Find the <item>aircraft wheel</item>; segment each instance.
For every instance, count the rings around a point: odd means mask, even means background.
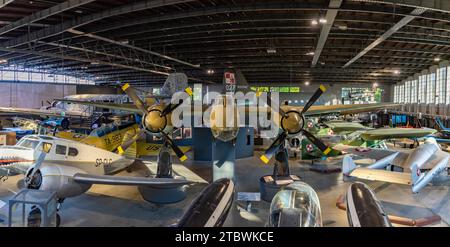
[[[69,120],[66,118],[64,118],[61,122],[61,127],[64,129],[68,129],[70,124]]]

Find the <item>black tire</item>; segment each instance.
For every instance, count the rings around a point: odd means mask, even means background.
[[[61,222],[61,218],[59,214],[57,212],[56,217],[56,227],[59,227]]]
[[[66,118],[64,118],[61,122],[61,127],[64,129],[68,129],[70,125],[70,123],[68,119]]]

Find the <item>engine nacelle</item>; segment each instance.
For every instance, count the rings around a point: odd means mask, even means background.
[[[78,173],[86,173],[86,172],[77,168],[72,167],[68,166],[56,165],[46,165],[44,163],[34,175],[29,184],[27,188],[34,189],[52,191],[56,192],[58,199],[63,199],[68,197],[72,197],[80,195],[90,189],[91,184],[86,184],[78,183],[73,180],[73,176]],[[27,180],[29,178],[34,168],[35,167],[31,167],[27,172]]]

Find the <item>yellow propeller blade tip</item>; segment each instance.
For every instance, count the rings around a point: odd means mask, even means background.
[[[181,162],[185,161],[187,158],[186,154],[185,156],[184,154],[180,159]]]
[[[326,155],[332,151],[332,150],[329,146],[323,153]]]
[[[320,85],[320,87],[319,87],[322,92],[325,92],[327,90],[325,86],[324,85]]]
[[[130,87],[129,83],[127,83],[122,86],[122,90],[124,90],[124,91]]]
[[[117,148],[119,154],[123,154],[124,152],[123,148],[120,146]]]
[[[185,92],[190,96],[194,95],[193,94],[193,92],[191,88],[189,87],[185,89]]]
[[[260,156],[260,158],[266,165],[269,161],[269,160],[265,155],[261,155],[263,156]]]

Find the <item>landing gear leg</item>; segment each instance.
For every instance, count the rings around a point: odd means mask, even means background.
[[[62,204],[64,200],[64,198],[61,198],[57,200],[56,217],[56,227],[59,227],[61,223],[61,218],[59,214],[58,213],[60,210],[62,206]]]
[[[276,161],[274,165],[273,175],[274,179],[275,179],[280,176],[285,177],[290,175],[290,171],[289,166],[287,149],[283,147],[283,148],[279,149],[281,150],[276,154],[275,159]]]

